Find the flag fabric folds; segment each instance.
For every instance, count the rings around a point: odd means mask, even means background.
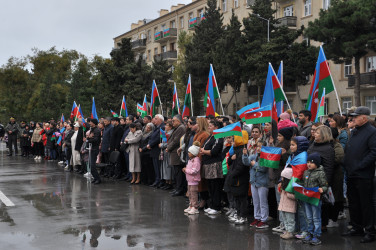
[[[157,109],[161,104],[160,98],[157,87],[155,80],[153,80],[151,96],[150,111],[150,116],[152,117],[156,115],[157,113]]]
[[[293,172],[292,177],[288,185],[285,189],[288,193],[289,192],[293,193],[293,188],[292,184],[302,179],[303,175],[305,170],[307,170],[307,159],[308,155],[306,151],[302,152],[296,156],[291,161],[291,155],[288,159],[286,163],[287,164],[291,165],[292,169]]]
[[[65,119],[63,114],[62,114],[60,122],[63,123],[65,122]]]
[[[242,108],[235,113],[238,115],[244,122],[245,120],[245,113],[256,109],[260,108],[260,104],[259,102],[255,102],[255,103],[250,104]]]
[[[137,112],[139,112],[141,117],[144,118],[147,114],[147,112],[141,104],[137,103]]]
[[[323,92],[324,87],[326,90],[326,95],[334,90],[334,83],[332,80],[330,71],[329,66],[322,47],[320,45],[320,50],[312,82],[308,98],[307,100],[306,109],[311,111],[312,116],[311,121],[314,121],[316,118],[315,114],[317,114],[319,102],[319,97],[321,97]]]
[[[281,61],[280,65],[278,70],[277,77],[280,83],[282,89],[283,87],[283,61]],[[276,102],[277,116],[279,117],[284,111],[284,101],[282,100],[283,101]]]
[[[74,119],[77,115],[78,108],[76,102],[74,101],[71,112],[70,119]]]
[[[215,99],[218,99],[220,95],[219,96],[219,92],[212,65],[210,65],[210,69],[209,74],[204,100],[204,106],[206,109],[206,116],[212,115],[215,116],[215,111],[216,113],[215,106]]]
[[[119,115],[115,112],[112,110],[110,110],[112,115],[114,116],[112,117],[119,117]]]
[[[162,142],[168,143],[167,142],[168,139],[166,133],[165,132],[161,127],[160,130],[160,136],[162,140]]]
[[[325,89],[324,87],[323,91],[319,106],[315,120],[315,122],[319,122],[320,117],[324,116],[325,114]]]
[[[120,116],[123,117],[128,117],[128,114],[125,100],[125,96],[123,96],[122,103],[121,102]]]
[[[94,97],[93,98],[92,109],[91,113],[91,117],[92,119],[96,119],[99,120],[96,109]]]
[[[86,124],[84,116],[81,108],[79,104],[78,110],[78,114],[77,118],[81,118],[82,120],[83,129],[86,130],[87,125]]]
[[[174,83],[173,97],[172,108],[172,116],[174,116],[178,114],[181,114],[180,110],[180,106],[179,102],[178,95],[176,87],[176,84]]]
[[[225,137],[230,136],[242,136],[241,122],[237,122],[227,126],[213,131],[214,138],[216,139]]]
[[[148,113],[148,106],[146,94],[145,94],[142,106],[144,108],[142,109],[146,111],[146,116]]]
[[[294,183],[292,184],[294,191],[295,197],[300,200],[311,204],[315,206],[319,206],[317,205],[319,204],[321,195],[318,189],[320,187],[306,188],[296,183]]]
[[[246,124],[258,124],[262,123],[271,122],[272,118],[272,109],[271,105],[267,105],[269,106],[261,107],[261,108],[246,112],[244,117]]]
[[[193,116],[192,104],[192,100],[191,83],[191,75],[189,75],[188,80],[184,102],[183,113],[182,112],[182,117],[186,117]]]
[[[272,168],[277,169],[279,168],[279,165],[282,153],[282,149],[281,148],[273,147],[262,147],[261,150],[259,164],[260,166]]]
[[[228,172],[229,167],[228,162],[229,158],[233,155],[234,155],[234,149],[232,145],[231,147],[228,152],[227,152],[225,157],[222,163],[223,176],[224,174],[225,176]]]

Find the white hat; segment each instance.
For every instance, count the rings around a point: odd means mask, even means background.
[[[192,155],[197,156],[199,153],[200,149],[201,148],[195,145],[191,145],[193,146],[189,147],[188,152],[190,152]]]
[[[80,127],[80,125],[77,121],[75,124],[74,122],[74,127]]]

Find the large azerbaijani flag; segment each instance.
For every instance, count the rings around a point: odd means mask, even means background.
[[[176,83],[174,83],[173,97],[172,108],[172,116],[174,116],[178,114],[181,114],[179,101],[176,87]]]
[[[307,188],[295,183],[292,184],[294,191],[295,197],[300,200],[311,204],[315,206],[319,206],[317,205],[319,204],[321,195],[318,189],[319,189],[319,187]]]
[[[215,139],[222,138],[229,136],[241,136],[242,138],[242,132],[241,125],[240,121],[235,123],[234,123],[227,126],[213,131],[213,134]]]
[[[212,64],[210,64],[210,68],[208,80],[204,99],[204,107],[206,107],[206,116],[213,115],[215,118],[215,112],[216,114],[215,107],[215,99],[218,99],[220,95],[219,96],[219,92],[214,72]]]
[[[288,192],[293,193],[293,188],[292,184],[295,183],[303,178],[304,171],[307,170],[307,159],[308,155],[306,151],[302,152],[296,156],[291,161],[291,155],[288,159],[286,164],[287,164],[291,165],[292,169],[292,177],[288,185],[285,189]]]
[[[96,119],[99,120],[98,117],[97,113],[96,108],[94,97],[93,98],[92,106],[91,117],[92,119]]]
[[[319,122],[320,117],[324,116],[325,114],[325,89],[324,87],[323,91],[319,106],[315,120],[315,122]]]
[[[255,103],[250,104],[242,108],[235,113],[238,115],[244,122],[245,120],[245,116],[246,112],[252,111],[256,109],[260,108],[260,104],[259,102],[255,102]]]
[[[283,61],[281,61],[278,71],[277,76],[278,79],[282,88],[283,88]],[[278,118],[284,111],[284,101],[282,100],[283,101],[276,102],[276,106]]]
[[[332,79],[329,66],[323,50],[322,46],[320,46],[320,50],[312,82],[306,107],[306,110],[310,110],[312,115],[311,121],[315,121],[319,103],[319,99],[322,95],[324,88],[326,89],[326,95],[334,90],[334,83]]]
[[[157,112],[157,108],[159,107],[161,103],[157,87],[155,80],[153,80],[151,96],[150,111],[150,115],[151,117],[155,116]]]
[[[188,117],[192,115],[193,116],[192,104],[192,100],[191,83],[191,75],[189,74],[187,87],[184,101],[184,105],[183,110],[182,117]]]
[[[271,105],[267,105],[269,106],[262,107],[258,109],[253,110],[246,112],[244,117],[246,124],[258,124],[262,123],[271,122],[272,118],[272,109]]]
[[[77,115],[78,108],[76,103],[74,100],[71,112],[70,119],[74,119]]]
[[[259,164],[259,166],[267,167],[277,169],[279,168],[280,161],[282,153],[282,149],[281,148],[273,147],[264,147],[264,145],[261,149]]]
[[[123,96],[122,103],[121,102],[120,116],[123,117],[128,117],[127,107],[126,105],[125,96]]]

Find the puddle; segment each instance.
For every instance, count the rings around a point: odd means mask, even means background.
[[[13,219],[12,219],[8,213],[7,208],[4,206],[0,206],[0,221],[2,222],[9,223],[9,226],[15,226],[16,224]]]
[[[38,249],[34,247],[33,248],[32,243],[35,238],[36,237],[32,234],[25,234],[21,232],[11,232],[7,233],[1,233],[0,235],[1,249],[26,249],[31,250]]]

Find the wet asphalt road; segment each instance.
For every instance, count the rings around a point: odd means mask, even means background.
[[[211,218],[202,213],[189,217],[183,214],[183,210],[186,206],[185,198],[181,197],[170,198],[168,192],[140,185],[132,186],[125,182],[104,181],[101,185],[95,186],[89,183],[80,175],[65,172],[54,162],[36,161],[18,156],[8,157],[0,154],[0,189],[16,206],[8,207],[0,201],[0,249],[160,249],[298,249],[358,249],[376,249],[376,243],[365,245],[358,243],[360,238],[341,238],[338,229],[331,229],[323,235],[323,245],[315,247],[304,245],[298,241],[284,241],[276,234],[272,233],[270,228],[261,230],[250,229],[248,225],[238,226],[229,224],[223,215]],[[341,221],[341,232],[345,227],[345,221]]]

